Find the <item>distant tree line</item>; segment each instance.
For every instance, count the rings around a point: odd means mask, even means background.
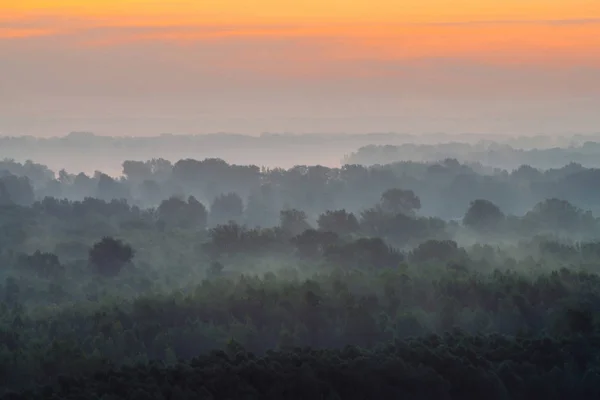
[[[336,169],[319,166],[299,166],[288,169],[271,169],[248,165],[231,165],[219,159],[207,159],[202,161],[187,159],[172,163],[162,158],[148,161],[127,161],[123,163],[123,176],[117,179],[99,171],[91,176],[82,173],[72,174],[62,170],[56,174],[44,166],[30,162],[24,164],[8,161],[0,162],[0,204],[18,204],[27,206],[46,197],[79,201],[91,197],[106,201],[123,200],[142,208],[158,207],[162,201],[175,197],[186,199],[192,196],[207,207],[233,200],[238,207],[249,211],[245,223],[254,226],[271,226],[277,223],[279,212],[284,209],[302,209],[312,221],[327,210],[345,209],[356,214],[377,202],[384,191],[394,187],[413,192],[420,202],[417,208],[422,215],[450,220],[462,218],[465,210],[474,199],[484,199],[494,203],[506,214],[521,216],[540,202],[552,198],[565,200],[577,207],[599,213],[600,191],[595,183],[600,179],[600,171],[571,162],[561,168],[539,170],[525,164],[511,171],[461,163],[455,159],[427,162],[399,162],[382,165],[366,166],[351,164]],[[213,223],[226,222],[227,215],[219,216],[215,213]],[[236,197],[226,197],[232,194],[239,196],[243,206]]]

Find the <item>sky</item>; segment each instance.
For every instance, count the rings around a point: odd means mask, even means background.
[[[600,101],[600,0],[350,0],[172,0],[0,0],[0,134],[62,135],[74,130],[116,135],[151,135],[163,133],[205,133],[222,131],[255,134],[263,132],[421,132],[535,134],[581,133],[600,132],[600,114],[596,109]]]

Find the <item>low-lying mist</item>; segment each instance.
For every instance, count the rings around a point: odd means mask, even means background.
[[[425,162],[434,162],[451,157],[465,163],[472,163],[511,170],[525,164],[544,169],[561,167],[570,162],[578,162],[588,167],[597,166],[599,135],[552,136],[515,136],[464,134],[399,134],[386,132],[367,134],[284,134],[266,133],[259,136],[251,136],[229,133],[206,135],[166,135],[148,137],[100,136],[90,133],[80,132],[61,137],[45,138],[0,136],[0,158],[9,158],[21,162],[32,160],[46,165],[55,170],[64,169],[72,173],[83,172],[90,175],[99,170],[113,177],[121,176],[122,171],[118,166],[125,160],[146,160],[160,158],[175,162],[181,159],[219,158],[233,164],[246,165],[250,164],[272,168],[290,168],[296,165],[321,165],[329,167],[339,167],[344,164],[383,164],[402,161]]]
[[[588,149],[592,155],[595,145],[543,150],[518,150],[495,144],[477,153],[472,145],[424,144],[415,161],[400,160],[407,145],[382,152],[362,149],[350,156],[365,162],[332,167],[309,165],[282,167],[227,162],[221,158],[125,159],[119,167],[90,173],[45,165],[38,160],[21,162],[9,159],[0,162],[0,399],[81,398],[169,398],[289,398],[290,389],[302,378],[301,398],[362,398],[501,398],[551,398],[548,389],[559,398],[593,398],[600,390],[596,371],[600,370],[600,218],[599,172],[588,158],[559,165],[553,155]],[[136,140],[76,136],[27,144],[43,148],[61,140],[75,140],[68,153],[93,142],[107,164],[130,151]],[[514,169],[502,169],[483,154],[497,154],[502,147],[500,159],[513,158]],[[289,147],[311,149],[305,136]],[[544,169],[527,164],[528,159],[554,166]],[[280,137],[274,141],[291,141],[294,137]]]

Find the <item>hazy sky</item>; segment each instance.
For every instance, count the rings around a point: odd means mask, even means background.
[[[600,132],[600,0],[351,0],[193,0],[158,1],[154,0],[0,0],[0,134],[60,135],[77,130],[92,130],[102,134],[196,133],[222,131],[249,133],[292,131],[362,132],[375,131],[421,132],[559,133]]]

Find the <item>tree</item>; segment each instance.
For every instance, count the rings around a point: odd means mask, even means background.
[[[120,180],[116,180],[106,174],[99,172],[95,173],[95,179],[97,179],[97,184],[96,197],[103,200],[108,201],[115,199],[128,199],[131,197],[129,192],[129,188]]]
[[[104,237],[101,241],[96,243],[89,251],[89,263],[96,268],[97,272],[104,275],[117,275],[123,267],[133,259],[134,255],[134,251],[130,245],[123,242],[123,241],[109,237]]]
[[[29,178],[22,176],[17,176],[10,174],[0,176],[0,204],[4,205],[9,204],[15,204],[23,206],[29,206],[34,203],[35,198],[34,191]]]
[[[445,261],[448,262],[462,262],[468,257],[466,251],[458,246],[456,242],[449,240],[429,240],[423,243],[422,243],[410,253],[410,259],[415,262]]]
[[[594,331],[593,316],[590,310],[586,309],[576,309],[570,308],[566,310],[566,318],[568,327],[571,332],[577,333],[588,334]]]
[[[369,209],[362,211],[360,217],[360,224],[362,231],[370,235],[375,236],[381,236],[385,235],[390,220],[389,215],[387,215],[379,205],[378,205]]]
[[[228,193],[216,197],[211,206],[210,211],[210,215],[211,225],[227,224],[230,221],[241,222],[243,218],[244,205],[243,201],[239,195],[235,193]]]
[[[208,212],[205,206],[200,202],[193,196],[188,196],[187,208],[189,221],[190,225],[203,229],[205,229],[207,224],[208,216]]]
[[[33,271],[39,275],[45,278],[55,277],[63,272],[64,268],[61,264],[58,256],[52,253],[43,253],[38,250],[33,255],[20,255],[18,259],[18,265],[22,268],[28,269]]]
[[[173,196],[168,199],[162,201],[157,209],[158,218],[159,222],[170,225],[175,226],[187,225],[187,203],[180,198]]]
[[[291,241],[296,247],[300,256],[306,258],[312,258],[321,255],[331,246],[338,243],[339,239],[338,235],[336,233],[329,231],[319,231],[312,229],[308,229],[299,235],[291,239]]]
[[[404,190],[397,188],[389,189],[382,194],[380,203],[383,210],[389,213],[398,214],[398,213],[409,214],[414,214],[415,210],[421,209],[421,203],[419,197],[411,190]]]
[[[58,174],[58,182],[62,185],[69,185],[73,184],[73,181],[75,176],[73,175],[68,173],[65,169],[61,169]]]
[[[198,201],[192,196],[190,196],[187,202],[177,197],[172,197],[163,201],[157,209],[159,221],[172,226],[186,228],[197,227],[203,229],[206,227],[208,214],[204,205]]]
[[[361,238],[353,242],[341,245],[333,245],[328,247],[325,252],[325,256],[328,260],[345,268],[350,269],[354,267],[359,268],[378,268],[397,267],[404,259],[404,255],[388,245],[380,238]]]
[[[86,174],[82,172],[73,177],[72,189],[71,191],[73,196],[81,198],[92,196],[97,192],[97,182],[93,179],[86,175]]]
[[[327,211],[319,216],[317,223],[320,230],[332,232],[339,234],[350,234],[359,230],[360,228],[359,222],[353,213],[349,213],[343,209],[344,210],[331,211]]]
[[[506,219],[505,214],[501,211],[499,207],[490,201],[482,199],[479,199],[472,202],[463,219],[463,224],[468,227],[478,231],[496,231],[501,223]]]
[[[539,203],[529,212],[524,216],[523,221],[526,225],[527,230],[539,231],[559,231],[582,234],[595,230],[597,227],[597,221],[589,211],[585,212],[567,201],[555,198],[551,198]]]
[[[290,209],[288,210],[282,210],[280,213],[280,226],[284,231],[292,236],[296,236],[311,228],[307,221],[307,216],[305,212],[300,210],[294,209]]]
[[[128,160],[123,162],[122,166],[123,170],[123,174],[128,178],[126,179],[136,182],[141,182],[145,180],[151,179],[152,175],[152,170],[150,164],[145,162],[139,161],[134,161]]]
[[[10,194],[7,189],[5,185],[1,180],[0,182],[0,206],[8,206],[13,204]]]
[[[219,225],[209,230],[210,243],[205,244],[206,249],[213,257],[217,257],[224,253],[232,252],[238,249],[243,233],[244,228],[234,222],[230,222],[230,223]]]
[[[263,185],[256,193],[251,194],[248,198],[245,210],[245,222],[250,227],[267,227],[276,226],[278,223],[279,214],[271,188],[267,185]]]

